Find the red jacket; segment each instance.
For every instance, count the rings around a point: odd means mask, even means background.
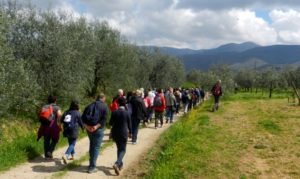
[[[155,107],[154,105],[154,110],[160,112],[164,112],[166,108],[166,103],[165,98],[163,94],[158,94],[160,97],[162,101],[162,106],[158,107]]]

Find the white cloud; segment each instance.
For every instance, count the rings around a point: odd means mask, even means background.
[[[300,10],[296,9],[300,7],[300,1],[286,0],[287,1],[276,0],[267,2],[262,0],[245,1],[227,0],[220,1],[214,0],[207,1],[191,0],[112,0],[69,0],[61,1],[55,0],[51,1],[49,0],[41,1],[33,0],[38,6],[43,8],[52,1],[52,8],[56,11],[63,10],[72,14],[76,19],[83,15],[90,21],[97,19],[101,20],[105,20],[114,28],[118,30],[131,41],[138,44],[147,45],[168,46],[184,48],[208,48],[215,47],[222,44],[234,42],[239,43],[247,41],[252,41],[263,45],[267,45],[280,43],[287,44],[293,44],[300,43]],[[267,22],[263,18],[255,16],[255,8],[263,9],[270,12],[269,15],[272,22]]]
[[[300,11],[296,11],[291,9],[286,11],[280,10],[273,10],[270,14],[270,16],[273,22],[272,25],[277,31],[278,33],[278,41],[282,43],[295,44],[296,44],[300,43],[300,23],[299,25],[300,19]]]

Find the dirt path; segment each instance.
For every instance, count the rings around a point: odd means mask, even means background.
[[[6,172],[0,174],[0,178],[7,179],[16,178],[25,179],[55,178],[53,176],[66,166],[62,164],[61,157],[64,153],[66,149],[66,146],[55,151],[53,160],[47,160],[41,157],[35,159],[24,164],[18,166]],[[170,124],[166,124],[161,128],[155,129],[153,124],[149,124],[147,128],[140,129],[138,137],[138,145],[133,145],[129,142],[127,146],[127,151],[124,160],[124,169],[119,177],[122,177],[122,173],[126,172],[127,169],[134,165],[138,162],[140,157],[145,153],[152,147],[159,137],[165,130],[169,128]],[[117,178],[112,167],[117,158],[116,153],[117,149],[115,145],[113,145],[103,150],[98,159],[97,163],[97,167],[99,171],[93,174],[89,174],[86,172],[88,164],[88,161],[82,163],[80,167],[73,169],[61,178],[71,178],[73,179],[78,178],[82,179],[89,178]],[[79,158],[87,154],[88,150],[89,142],[87,136],[79,141],[76,145],[76,157]],[[108,141],[108,132],[107,130],[104,138],[104,142],[102,145]]]

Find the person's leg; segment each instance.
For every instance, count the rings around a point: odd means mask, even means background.
[[[57,141],[56,141],[51,138],[50,141],[50,149],[51,155],[54,151],[57,143]]]
[[[69,155],[74,155],[75,154],[75,150],[76,140],[75,138],[68,138],[68,142],[69,146],[65,153],[68,158],[71,156]]]
[[[155,111],[155,128],[159,127],[158,126],[159,112],[157,111]]]
[[[216,110],[218,110],[219,106],[219,104],[220,96],[216,96],[216,101],[215,99],[216,103]]]
[[[99,129],[92,133],[88,133],[90,141],[90,152],[89,150],[90,156],[90,160],[89,169],[92,170],[96,167],[97,157],[98,159],[99,152],[103,138],[104,134],[104,127],[103,129]]]
[[[132,122],[132,142],[135,143],[136,143],[137,139],[138,131],[140,120],[136,119],[133,119]]]
[[[160,125],[162,128],[163,124],[163,112],[159,112]]]
[[[188,103],[185,103],[184,106],[184,113],[187,113],[188,111]]]
[[[50,148],[50,143],[51,137],[49,136],[44,136],[44,152],[45,158],[51,157],[49,156]]]
[[[167,106],[166,109],[166,122],[167,124],[169,120],[171,115],[171,107]]]
[[[126,151],[126,147],[127,141],[116,141],[117,149],[117,159],[116,163],[120,170],[123,166],[123,159],[125,155]]]
[[[171,106],[170,113],[170,123],[174,123],[173,122],[174,111],[173,111]]]

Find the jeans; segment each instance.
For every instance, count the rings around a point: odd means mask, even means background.
[[[173,120],[173,116],[174,112],[173,111],[172,106],[167,106],[166,111],[167,122],[169,119],[171,123]]]
[[[52,137],[50,136],[44,136],[44,151],[45,157],[49,157],[48,153],[49,153],[53,154],[52,153],[54,150],[57,143],[58,142],[53,141]]]
[[[132,118],[132,142],[136,142],[137,140],[138,131],[140,122],[140,119],[134,118]]]
[[[87,131],[90,142],[89,151],[90,160],[89,158],[89,168],[92,169],[96,167],[97,157],[98,159],[99,152],[104,135],[104,128],[100,129],[98,129],[94,132],[92,133],[88,132]]]
[[[74,155],[75,154],[75,150],[76,140],[78,139],[74,138],[68,138],[68,142],[69,146],[66,151],[65,153],[67,156]]]
[[[158,120],[160,120],[161,127],[163,124],[163,112],[155,111],[155,127],[158,127]]]
[[[126,151],[126,147],[127,141],[123,140],[124,141],[116,141],[117,149],[117,159],[116,163],[119,168],[122,168],[123,166],[123,159],[125,155]]]

